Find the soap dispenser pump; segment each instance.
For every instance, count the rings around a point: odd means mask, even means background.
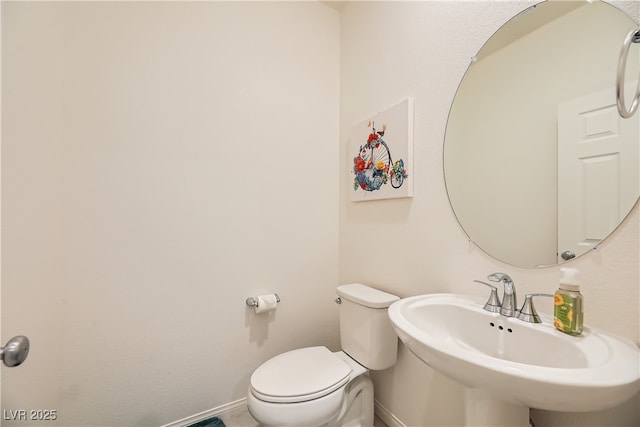
[[[570,335],[576,336],[581,334],[583,330],[583,298],[580,292],[580,286],[577,277],[579,270],[572,268],[561,268],[563,276],[559,283],[559,287],[554,296],[554,326],[559,330]]]

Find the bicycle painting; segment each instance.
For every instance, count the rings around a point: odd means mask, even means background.
[[[355,141],[352,145],[354,151],[358,150],[353,160],[351,171],[354,176],[353,183],[354,200],[371,200],[385,198],[411,196],[410,191],[398,192],[394,191],[401,188],[409,176],[405,159],[400,156],[396,157],[392,151],[402,147],[398,142],[404,138],[408,139],[409,133],[406,125],[395,123],[393,129],[385,122],[381,128],[376,128],[376,121],[368,120],[366,134],[362,126],[352,132],[351,138]],[[391,139],[387,142],[385,135],[394,133],[395,139]],[[401,154],[409,155],[406,149]],[[359,139],[361,144],[355,145]]]

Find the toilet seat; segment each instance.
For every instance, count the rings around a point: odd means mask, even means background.
[[[251,377],[251,391],[255,397],[266,402],[281,403],[291,403],[302,402],[317,399],[327,395],[344,386],[350,379],[351,369],[348,364],[325,347],[319,346],[293,350],[276,356],[263,364],[255,370]]]

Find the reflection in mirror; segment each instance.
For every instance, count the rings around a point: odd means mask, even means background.
[[[510,20],[486,43],[471,63],[456,94],[448,119],[444,148],[444,172],[449,198],[457,219],[471,240],[490,256],[521,268],[555,265],[574,253],[578,256],[587,252],[610,234],[628,214],[638,199],[640,189],[639,168],[639,114],[624,120],[617,113],[615,91],[616,67],[621,46],[627,33],[638,26],[629,16],[610,4],[599,2],[548,1],[530,8]],[[639,72],[638,46],[630,52],[625,74],[630,97],[635,90]]]

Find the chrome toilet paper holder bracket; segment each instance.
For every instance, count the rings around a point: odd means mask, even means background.
[[[248,297],[245,302],[246,302],[246,305],[250,307],[256,308],[259,306],[258,299],[254,297]],[[280,299],[277,293],[272,294],[275,296],[277,304],[278,303],[280,302]]]

